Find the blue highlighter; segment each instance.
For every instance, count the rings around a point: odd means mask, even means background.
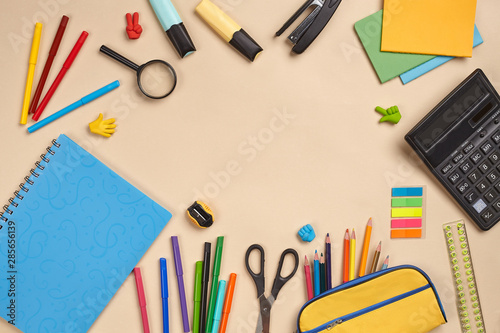
[[[196,51],[196,49],[178,13],[170,0],[149,0],[152,7],[157,17],[170,40],[180,56],[182,58]]]

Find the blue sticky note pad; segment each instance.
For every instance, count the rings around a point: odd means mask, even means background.
[[[423,188],[421,187],[407,187],[403,188],[392,188],[392,196],[395,197],[403,197],[418,196],[422,196],[423,194]]]
[[[406,72],[400,75],[401,81],[405,84],[421,76],[434,69],[455,58],[456,57],[444,56],[438,56]],[[483,40],[476,25],[474,31],[473,48],[483,43]]]
[[[22,197],[15,197],[0,231],[0,315],[23,332],[51,332],[55,333],[78,332],[87,332],[93,323],[170,219],[171,214],[114,172],[66,136],[61,134],[24,186],[28,192],[21,190]],[[7,246],[9,240],[15,240]]]

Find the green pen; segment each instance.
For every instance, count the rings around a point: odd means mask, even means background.
[[[202,273],[203,265],[203,261],[197,261],[196,264],[195,274],[194,295],[194,299],[193,322],[193,333],[200,333],[200,319],[201,299]]]
[[[218,236],[217,241],[215,255],[214,260],[213,273],[211,289],[210,294],[208,311],[207,312],[207,316],[205,333],[212,333],[213,319],[217,296],[220,270],[222,253],[223,248],[224,236]]]

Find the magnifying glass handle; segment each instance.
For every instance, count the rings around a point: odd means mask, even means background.
[[[138,65],[121,55],[104,45],[102,45],[100,49],[100,53],[101,52],[118,61],[127,66],[135,71],[138,71],[139,67]]]

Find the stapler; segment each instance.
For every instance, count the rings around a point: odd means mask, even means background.
[[[342,0],[306,0],[306,1],[281,28],[276,34],[276,36],[280,36],[301,14],[311,6],[316,6],[313,10],[299,25],[287,38],[294,44],[292,52],[299,54],[303,53],[307,48],[315,39],[324,28],[334,14]]]

